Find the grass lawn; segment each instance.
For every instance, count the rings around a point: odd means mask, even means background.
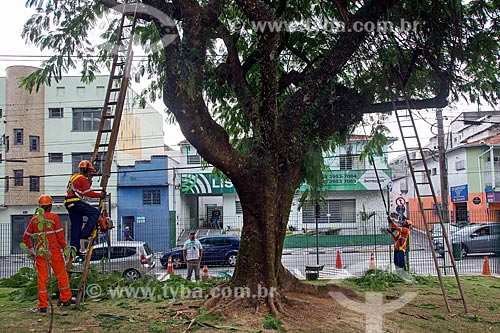
[[[79,308],[72,307],[55,309],[53,332],[220,332],[240,330],[247,332],[365,332],[365,317],[361,315],[353,315],[352,311],[343,308],[328,297],[309,299],[305,306],[287,306],[281,322],[252,311],[244,316],[238,314],[238,308],[230,314],[215,313],[208,315],[203,313],[203,299],[186,299],[182,300],[162,299],[156,300],[125,297],[115,298],[102,298],[88,301]],[[447,312],[437,279],[430,277],[420,278],[413,284],[383,280],[377,281],[366,276],[356,282],[352,280],[334,281],[334,283],[351,288],[359,294],[358,302],[363,301],[365,292],[383,292],[384,303],[393,301],[406,292],[416,292],[417,296],[403,307],[384,316],[383,332],[500,332],[500,279],[492,277],[462,277],[461,281],[465,291],[469,310],[466,315],[459,301],[450,301],[452,312]],[[0,332],[42,332],[47,330],[50,316],[46,314],[37,314],[29,312],[30,308],[36,307],[36,300],[20,301],[13,299],[12,295],[19,290],[15,288],[0,288]],[[445,283],[453,289],[454,279],[446,278]]]

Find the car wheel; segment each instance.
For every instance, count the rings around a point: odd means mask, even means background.
[[[235,266],[236,264],[237,256],[236,254],[232,254],[227,257],[227,263],[231,266]]]
[[[469,252],[468,253],[468,248],[463,244],[462,243],[461,252],[461,258],[465,258]]]
[[[124,277],[132,281],[134,281],[138,280],[141,276],[141,274],[135,269],[127,269],[123,274]]]
[[[183,266],[183,262],[182,258],[178,257],[172,257],[172,264],[174,268],[179,268]]]

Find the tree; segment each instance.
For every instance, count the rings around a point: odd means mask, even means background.
[[[385,0],[343,1],[321,0],[238,0],[234,1],[214,0],[143,0],[138,10],[140,21],[137,31],[138,40],[149,54],[136,73],[153,79],[151,86],[143,92],[143,97],[162,98],[170,113],[175,117],[184,135],[205,160],[216,167],[232,180],[241,202],[244,220],[237,267],[230,283],[234,286],[248,286],[255,292],[259,285],[278,290],[267,298],[270,310],[277,315],[285,292],[302,286],[281,264],[282,249],[293,196],[300,183],[306,181],[316,190],[322,182],[322,151],[336,146],[366,114],[390,112],[396,109],[440,108],[462,96],[472,101],[495,102],[499,96],[499,80],[498,1]],[[23,81],[30,90],[40,84],[56,80],[69,68],[82,64],[83,80],[91,80],[102,64],[109,64],[110,48],[94,49],[88,35],[100,16],[109,14],[118,3],[113,0],[46,0],[44,6],[27,22],[22,36],[44,49],[53,49],[56,55],[44,63],[41,69]],[[105,39],[116,40],[117,20],[111,17]],[[379,121],[373,134],[377,138],[385,129]],[[27,6],[39,5],[39,0],[28,0]],[[379,151],[381,142],[374,142],[371,147]],[[168,16],[172,22],[161,17],[158,12]]]

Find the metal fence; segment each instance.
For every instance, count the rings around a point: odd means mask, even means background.
[[[306,266],[317,265],[325,265],[319,276],[325,278],[331,277],[360,276],[374,264],[377,268],[393,269],[393,239],[385,230],[387,223],[385,213],[377,213],[366,221],[360,219],[354,224],[320,224],[317,232],[314,224],[289,223],[289,230],[285,239],[282,264],[295,275],[301,278],[305,277]],[[454,233],[450,230],[450,239],[454,243],[452,251],[455,255],[457,267],[460,274],[482,274],[486,257],[492,274],[500,274],[500,223],[491,223],[486,225],[489,229],[487,234],[483,232],[478,224],[467,226]],[[409,245],[409,268],[411,272],[421,275],[436,275],[430,245],[425,233],[420,229],[416,228],[412,230]],[[204,225],[198,225],[198,237],[228,235],[240,235],[242,222],[240,217],[223,217],[223,230]],[[4,254],[0,259],[0,277],[9,277],[23,267],[32,265],[25,254]],[[169,237],[159,230],[148,232],[149,239],[141,239],[135,236],[135,240],[154,243],[160,238]],[[163,249],[154,249],[157,265],[151,273],[163,275],[167,268],[161,265],[159,260]],[[0,234],[4,239],[9,239],[11,232],[10,224],[0,224]],[[211,273],[222,271],[233,271],[231,266],[209,266]],[[180,232],[176,245],[181,245],[187,237],[187,232]],[[437,239],[433,245],[438,252],[443,250]],[[446,256],[437,258],[440,263],[446,263],[450,259]],[[178,268],[175,272],[184,275],[187,271],[183,268]],[[4,242],[3,247],[10,248],[11,244]],[[454,274],[451,270],[444,274]]]

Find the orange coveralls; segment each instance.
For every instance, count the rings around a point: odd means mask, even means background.
[[[408,268],[408,264],[406,260],[407,239],[408,239],[410,232],[408,228],[404,227],[400,227],[391,220],[391,228],[397,232],[395,236],[391,231],[391,235],[395,241],[394,248],[394,262],[395,266],[407,270]]]
[[[51,265],[58,282],[61,301],[66,302],[71,299],[71,293],[68,276],[65,267],[65,263],[62,251],[67,245],[65,240],[62,226],[58,215],[50,212],[45,212],[44,216],[46,220],[50,220],[54,222],[50,227],[44,226],[43,230],[39,230],[39,224],[36,216],[32,218],[23,236],[23,241],[28,248],[33,248],[31,237],[36,234],[46,233],[46,238],[48,242],[50,254]],[[46,283],[48,280],[48,273],[46,263],[46,259],[44,255],[37,255],[35,260],[38,279],[38,308],[47,308],[48,304],[48,293]],[[36,250],[42,246],[41,241],[35,240]]]

